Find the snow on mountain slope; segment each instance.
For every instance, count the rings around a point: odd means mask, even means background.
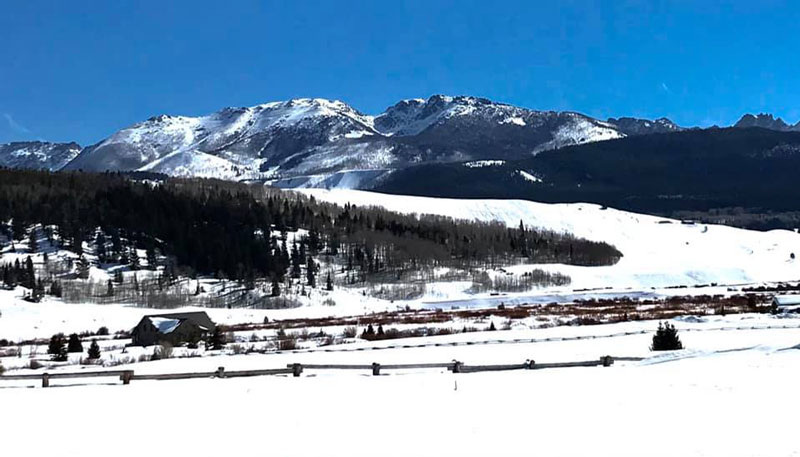
[[[361,191],[306,189],[301,191],[317,199],[342,204],[350,203],[362,206],[381,206],[393,211],[416,214],[425,213],[464,219],[502,222],[513,227],[519,226],[521,220],[526,226],[570,233],[591,240],[607,242],[617,247],[625,256],[615,265],[606,267],[582,267],[563,265],[538,266],[551,271],[559,271],[572,277],[571,289],[606,287],[644,289],[685,285],[718,284],[737,284],[767,281],[784,281],[800,279],[800,261],[791,257],[800,255],[800,234],[784,230],[762,232],[739,229],[726,226],[690,223],[611,209],[592,204],[548,204],[519,200],[485,200],[445,199],[382,194]],[[520,266],[511,270],[523,271],[532,267]]]
[[[228,179],[276,179],[309,185],[327,180],[297,178],[333,174],[351,170],[398,169],[421,163],[478,160],[511,160],[525,158],[540,151],[575,144],[624,137],[614,125],[576,113],[531,110],[476,97],[435,95],[425,99],[403,100],[376,117],[363,114],[342,102],[323,99],[297,99],[241,108],[227,108],[205,116],[195,117],[160,115],[120,130],[99,143],[88,147],[66,165],[65,169],[95,171],[122,171],[149,170],[176,176],[198,176]],[[357,185],[370,189],[376,182],[360,179]]]
[[[615,127],[609,124],[589,119],[577,113],[566,113],[567,121],[558,127],[553,134],[553,139],[538,146],[534,149],[534,153],[567,146],[626,137],[626,135],[615,129]]]
[[[203,117],[158,116],[124,129],[101,142],[84,150],[67,168],[101,171],[106,170],[136,170],[149,165],[154,170],[160,166],[150,164],[171,154],[200,152],[205,154],[239,156],[235,163],[258,159],[277,163],[307,148],[341,140],[376,134],[372,126],[372,118],[361,114],[342,102],[319,99],[297,99],[284,102],[274,102],[247,108],[228,108]]]
[[[14,142],[6,144],[0,144],[0,167],[34,169],[41,169],[53,171],[60,169],[77,156],[81,150],[80,146],[76,143],[52,143],[46,142],[34,141],[32,142]]]
[[[426,100],[420,99],[404,100],[389,108],[374,120],[375,129],[387,135],[402,136],[418,135],[427,129],[453,122],[481,123],[488,125],[515,127],[521,131],[552,130],[552,139],[540,145],[537,150],[550,149],[573,144],[617,138],[624,136],[611,125],[577,113],[545,111],[536,111],[496,102],[482,98],[463,96],[454,97],[442,95],[435,95]]]

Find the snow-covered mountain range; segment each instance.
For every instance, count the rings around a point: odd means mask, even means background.
[[[668,119],[647,120],[627,117],[599,120],[579,113],[531,110],[476,97],[435,95],[425,99],[402,100],[376,116],[366,115],[343,102],[324,99],[296,99],[241,108],[228,108],[200,117],[160,115],[123,129],[96,144],[80,149],[76,143],[63,144],[34,142],[0,145],[0,166],[95,171],[146,171],[185,177],[211,177],[234,180],[264,180],[281,187],[323,187],[372,188],[394,170],[424,163],[481,160],[516,160],[533,156],[543,151],[573,145],[654,133],[666,133],[684,130]],[[784,130],[795,128],[771,117],[746,115],[736,126],[757,126]]]
[[[524,158],[545,150],[569,145],[624,137],[628,134],[613,121],[605,122],[578,113],[530,110],[475,97],[434,95],[427,99],[403,100],[376,116],[365,115],[343,102],[323,99],[297,99],[242,108],[227,108],[209,115],[197,117],[160,115],[127,127],[65,159],[53,157],[49,169],[104,171],[150,171],[176,176],[196,176],[238,180],[263,179],[284,187],[366,187],[394,169],[427,162]],[[32,165],[13,160],[5,153],[0,155],[0,165],[28,167]],[[658,126],[658,122],[642,121],[648,125]],[[644,127],[634,134],[647,133]]]

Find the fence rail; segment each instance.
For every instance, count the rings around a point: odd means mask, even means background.
[[[286,368],[226,371],[223,366],[214,371],[155,374],[135,374],[134,370],[122,370],[44,373],[40,374],[0,375],[0,381],[29,380],[41,380],[43,387],[50,387],[50,380],[59,379],[117,377],[126,385],[135,380],[172,380],[206,378],[228,378],[275,375],[291,375],[298,378],[306,370],[370,370],[374,376],[381,375],[381,370],[436,369],[445,369],[454,373],[467,373],[514,370],[531,370],[551,368],[610,366],[614,363],[615,358],[611,356],[603,356],[596,360],[558,363],[538,363],[528,359],[524,363],[516,364],[482,365],[466,365],[459,361],[440,363],[394,364],[302,364],[298,363],[288,364]],[[620,357],[615,360],[642,360],[635,357]]]

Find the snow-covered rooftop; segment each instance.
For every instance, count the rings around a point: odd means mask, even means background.
[[[176,329],[180,325],[181,321],[178,319],[173,319],[157,317],[150,317],[149,319],[152,324],[158,329],[160,333],[166,334],[170,333]]]

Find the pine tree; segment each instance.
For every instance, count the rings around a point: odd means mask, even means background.
[[[316,266],[311,256],[309,256],[306,263],[307,267],[307,282],[310,287],[314,288],[316,284]]]
[[[299,251],[297,247],[297,243],[295,242],[292,247],[291,256],[291,277],[298,280],[301,276],[301,259]]]
[[[148,264],[147,268],[154,271],[157,267],[157,256],[155,248],[153,246],[149,246],[146,251],[146,259]]]
[[[24,286],[32,290],[36,289],[36,281],[34,268],[32,260],[30,256],[28,256],[25,262],[25,282]]]
[[[101,351],[96,339],[93,339],[88,351],[88,358],[94,360],[99,359],[101,355]]]
[[[225,345],[225,338],[220,327],[221,326],[217,326],[209,339],[207,343],[207,348],[213,350],[217,350],[222,349]]]
[[[83,348],[82,344],[78,335],[74,333],[69,335],[69,339],[67,345],[67,353],[83,353]]]
[[[676,350],[683,349],[683,345],[678,336],[676,328],[668,322],[664,323],[659,322],[659,325],[655,335],[653,337],[652,345],[650,349],[653,351]]]
[[[68,357],[67,354],[67,349],[65,343],[65,338],[63,333],[59,333],[52,336],[48,348],[48,353],[53,361],[66,361]]]
[[[62,287],[60,281],[53,281],[50,287],[49,294],[55,297],[60,298],[62,297],[62,292],[63,294]]]
[[[375,335],[375,331],[372,325],[373,324],[368,324],[368,326],[364,331],[362,335],[363,339],[367,339],[374,336]]]
[[[90,265],[88,261],[82,254],[78,260],[77,267],[77,274],[79,278],[84,279],[88,279],[90,270]]]
[[[329,291],[333,291],[333,285],[331,276],[330,272],[328,272],[326,282],[326,290]]]
[[[29,250],[32,254],[38,251],[38,243],[37,238],[36,227],[32,228],[29,234]]]
[[[107,263],[106,240],[105,236],[102,231],[98,231],[95,240],[95,248],[96,254],[100,263]]]
[[[495,331],[496,329],[496,328],[493,321],[492,321],[488,330],[491,331]]]
[[[277,278],[273,278],[271,289],[271,295],[272,297],[276,297],[280,296],[281,292],[280,286],[277,280]]]

